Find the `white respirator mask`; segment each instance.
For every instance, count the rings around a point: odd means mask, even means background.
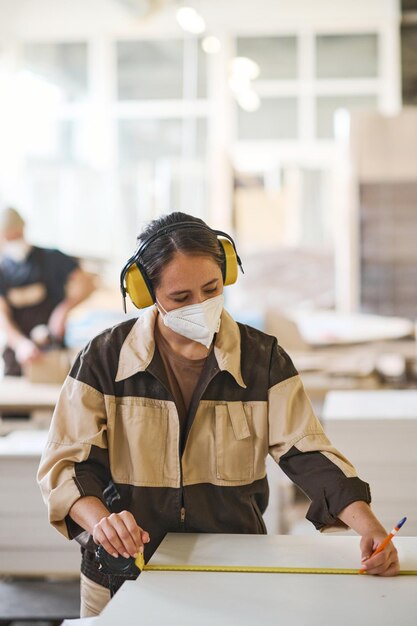
[[[162,318],[165,326],[177,333],[189,339],[200,343],[209,348],[212,342],[214,335],[220,329],[221,315],[224,304],[224,296],[221,294],[215,297],[210,298],[201,303],[185,306],[168,311],[164,309],[157,299],[157,304],[159,308],[163,313]]]
[[[31,249],[31,245],[26,242],[23,238],[7,241],[3,244],[2,249],[2,254],[6,257],[16,262],[16,263],[23,262],[27,257]]]

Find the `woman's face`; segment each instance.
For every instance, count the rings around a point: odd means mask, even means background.
[[[220,295],[223,291],[223,282],[221,269],[212,257],[204,255],[188,254],[177,252],[171,261],[163,269],[159,286],[155,291],[156,298],[162,305],[165,310],[169,311],[184,306],[200,303],[210,298]]]

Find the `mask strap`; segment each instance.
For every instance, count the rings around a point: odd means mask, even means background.
[[[165,309],[164,308],[157,298],[155,298],[155,305],[156,303],[161,310],[162,308],[162,312],[164,313],[164,315],[168,314],[168,311]]]

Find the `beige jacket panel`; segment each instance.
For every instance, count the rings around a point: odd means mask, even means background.
[[[235,486],[244,485],[265,477],[266,473],[265,462],[268,451],[267,402],[227,402],[201,401],[188,437],[182,461],[184,485],[207,483],[220,486]]]
[[[348,477],[357,477],[356,470],[346,458],[333,446],[325,434],[321,424],[315,415],[308,397],[305,391],[300,377],[297,375],[272,387],[269,391],[269,452],[278,464],[280,458],[294,446],[302,452],[320,451]]]
[[[122,398],[107,398],[109,406],[108,435],[110,468],[113,480],[118,483],[149,487],[180,487],[180,467],[178,454],[179,444],[179,424],[177,411],[174,402],[127,396]]]
[[[64,385],[54,412],[49,433],[48,442],[42,455],[37,476],[44,500],[48,507],[48,514],[50,522],[63,534],[68,537],[65,519],[73,503],[83,495],[78,489],[74,480],[75,476],[74,464],[84,461],[89,457],[92,444],[101,448],[107,448],[107,437],[106,414],[104,397],[93,388],[72,378],[68,377]],[[75,414],[78,419],[72,419]],[[86,418],[82,419],[83,413]]]

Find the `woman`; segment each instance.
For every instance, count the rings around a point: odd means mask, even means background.
[[[82,558],[82,616],[98,614],[109,598],[109,580],[95,562],[94,549],[99,544],[112,556],[132,557],[142,550],[147,561],[168,532],[266,533],[262,515],[268,503],[268,486],[264,467],[268,452],[312,500],[307,517],[320,531],[333,526],[350,527],[360,534],[363,565],[370,574],[393,575],[399,570],[397,553],[392,543],[379,555],[368,558],[387,534],[369,508],[370,496],[368,485],[360,480],[351,464],[330,444],[314,414],[292,362],[275,338],[235,321],[223,308],[223,285],[235,282],[239,261],[229,236],[210,229],[203,221],[182,213],[173,213],[152,222],[139,238],[141,244],[122,272],[122,292],[126,290],[139,308],[153,303],[137,320],[128,320],[93,339],[79,355],[65,383],[52,420],[49,442],[41,460],[39,479],[52,524],[69,539],[88,534]]]

